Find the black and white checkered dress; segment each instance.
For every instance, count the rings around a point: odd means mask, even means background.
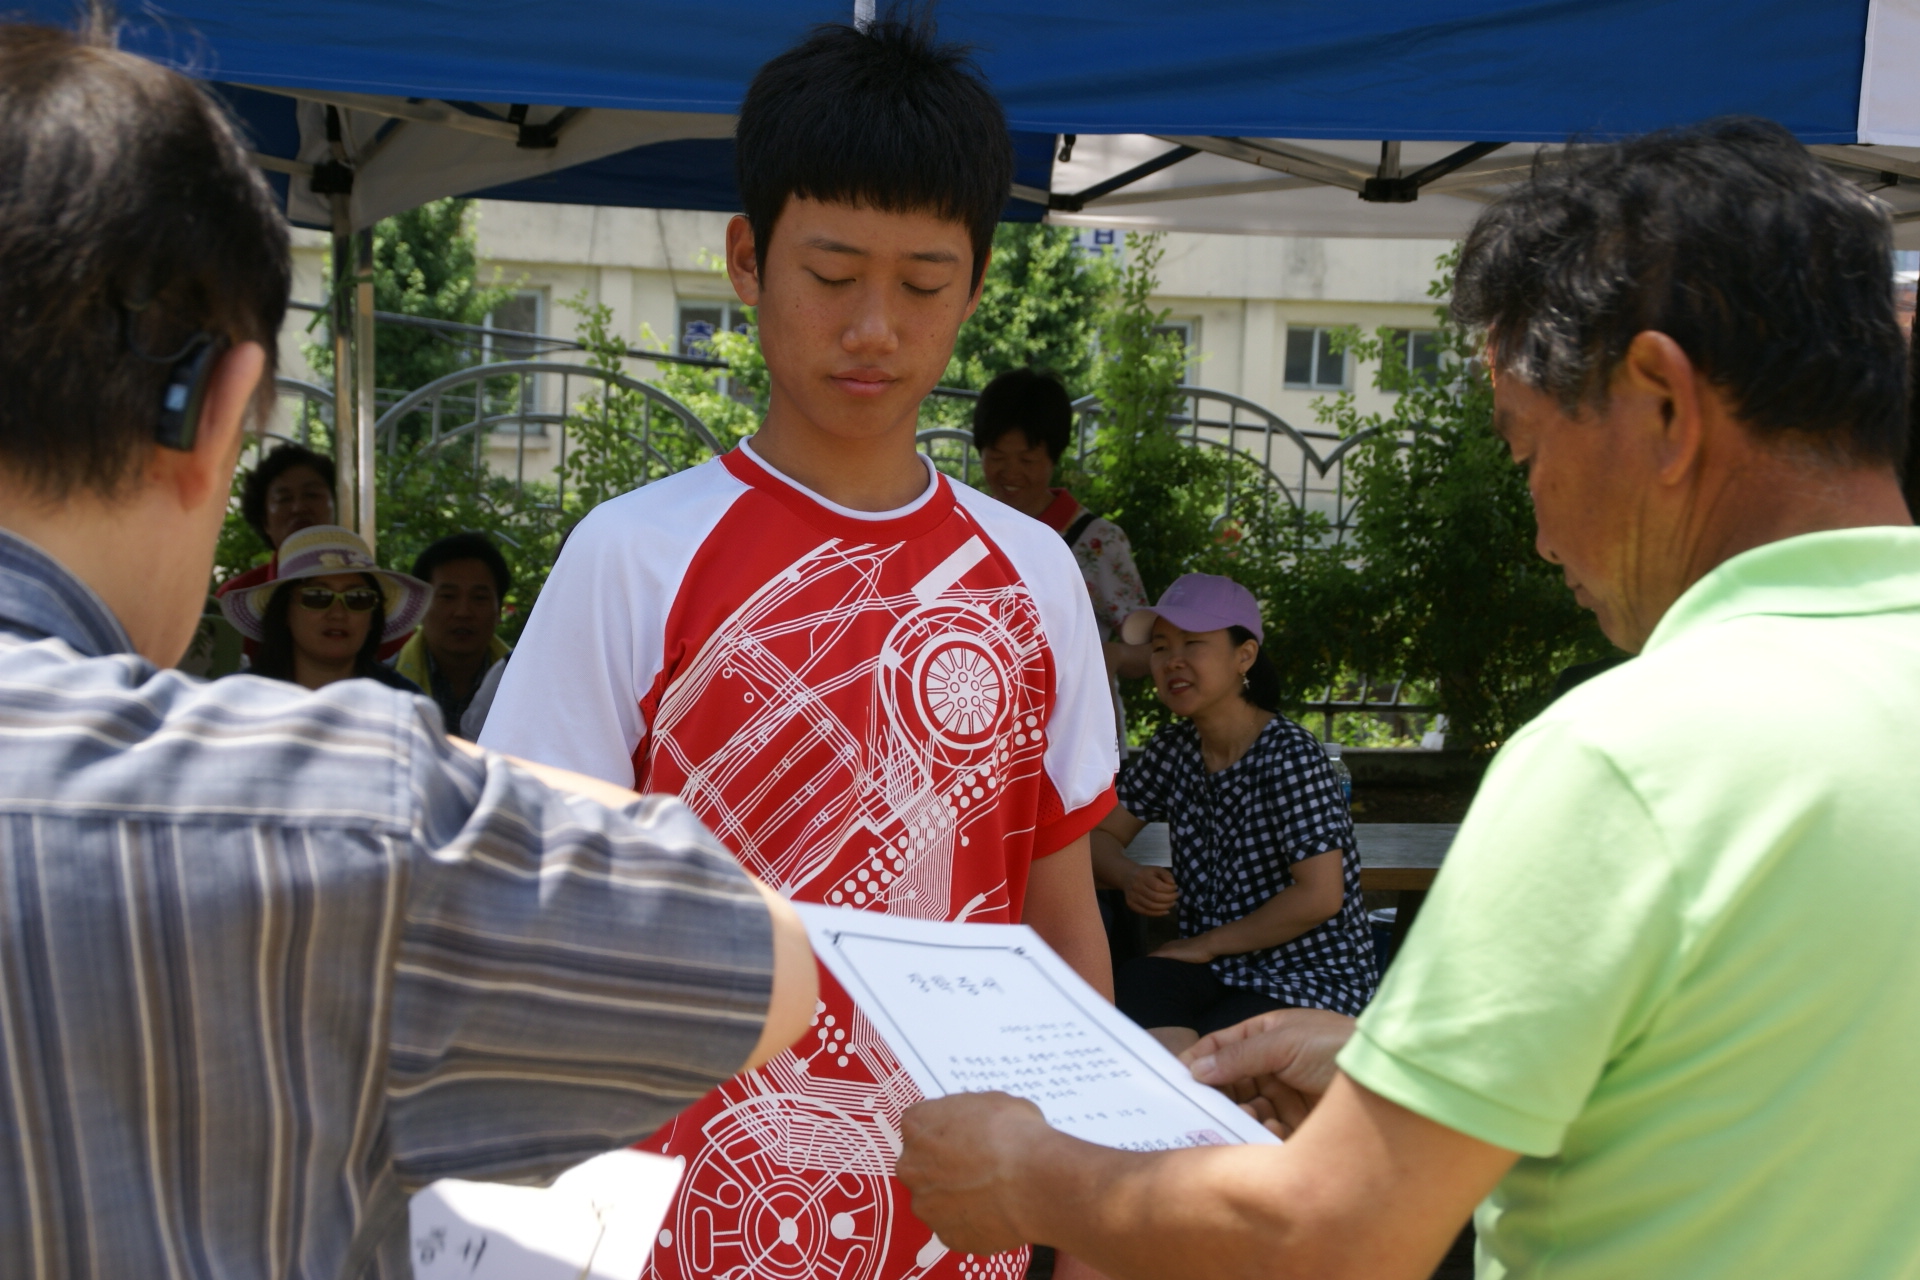
[[[1293,940],[1273,948],[1215,959],[1210,966],[1221,983],[1263,993],[1293,1006],[1322,1008],[1357,1015],[1371,998],[1376,982],[1371,936],[1362,905],[1360,867],[1349,806],[1319,742],[1300,725],[1276,715],[1241,759],[1217,774],[1206,773],[1197,729],[1185,719],[1164,727],[1123,769],[1118,785],[1119,802],[1138,819],[1169,823],[1174,875],[1180,891],[1178,921],[1181,937],[1192,937],[1244,917],[1293,884],[1292,864],[1321,853],[1342,849],[1343,901],[1338,915]]]

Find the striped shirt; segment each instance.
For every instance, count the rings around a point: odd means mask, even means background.
[[[586,1157],[642,1138],[736,1071],[759,1038],[771,993],[771,929],[762,900],[737,865],[677,800],[651,797],[622,814],[552,791],[496,756],[478,760],[448,748],[433,703],[357,679],[314,692],[249,676],[205,684],[134,657],[125,632],[97,596],[36,548],[0,531],[0,1275],[13,1279],[406,1276],[405,1196],[440,1176],[539,1182]]]

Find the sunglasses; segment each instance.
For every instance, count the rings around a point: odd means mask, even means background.
[[[330,608],[336,600],[343,602],[346,608],[353,612],[370,612],[382,601],[381,592],[367,587],[356,587],[341,592],[318,586],[300,589],[295,597],[304,608],[315,611],[323,611]]]

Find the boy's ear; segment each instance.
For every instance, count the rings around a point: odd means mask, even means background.
[[[755,306],[760,303],[761,283],[753,229],[747,218],[736,214],[729,221],[726,231],[726,266],[729,277],[739,299],[744,305]]]
[[[979,304],[984,289],[987,273],[990,269],[993,253],[990,245],[980,266],[978,283],[974,287],[970,296],[962,320],[962,324],[971,317]]]

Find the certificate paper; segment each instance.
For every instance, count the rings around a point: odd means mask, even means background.
[[[549,1188],[535,1188],[444,1179],[416,1193],[409,1206],[413,1280],[632,1280],[640,1273],[681,1178],[683,1162],[632,1150],[617,1150],[586,1161],[560,1175]]]
[[[870,1020],[925,1096],[998,1090],[1028,1099],[1040,1107],[1050,1125],[1071,1135],[1109,1147],[1141,1151],[1278,1140],[1223,1095],[1192,1080],[1189,1070],[1148,1034],[1099,996],[1026,926],[934,922],[859,911],[795,903],[818,956]]]

